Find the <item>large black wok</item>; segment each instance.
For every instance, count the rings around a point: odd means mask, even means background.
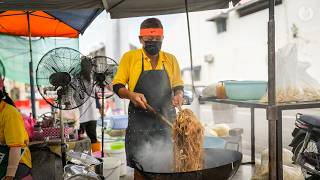
[[[238,169],[240,165],[242,159],[242,155],[240,152],[222,149],[205,149],[204,152],[205,153],[204,158],[204,169],[196,171],[188,172],[173,172],[171,169],[166,172],[153,172],[147,169],[149,167],[142,164],[137,163],[135,169],[139,171],[142,176],[147,180],[155,180],[153,179],[160,180],[213,180],[211,179],[220,180],[225,180],[230,179],[234,176]]]

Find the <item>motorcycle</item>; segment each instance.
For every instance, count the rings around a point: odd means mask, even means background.
[[[309,179],[319,179],[320,177],[320,120],[320,116],[306,115],[298,113],[296,116],[295,126],[297,127],[292,131],[293,141],[288,145],[292,147],[292,151],[294,155],[292,160],[293,160],[295,164],[300,165],[305,175]]]

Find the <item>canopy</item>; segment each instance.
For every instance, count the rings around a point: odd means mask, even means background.
[[[81,10],[55,11],[28,11],[30,12],[22,11],[2,11],[0,14],[0,34],[4,34],[20,36],[29,36],[28,23],[30,23],[30,33],[32,37],[68,37],[73,38],[78,37],[79,33],[83,33],[93,20],[103,9],[83,9]],[[29,12],[29,20],[27,14]]]
[[[123,0],[119,2],[119,0],[107,0],[107,6],[111,15],[111,18],[122,18],[133,17],[144,16],[159,15],[179,13],[184,13],[186,10],[186,5],[185,0]],[[188,11],[192,12],[196,11],[200,11],[217,9],[221,9],[228,8],[230,0],[187,0],[188,6]],[[241,0],[232,0],[233,4],[237,3]]]
[[[185,12],[185,0],[34,0],[30,1],[22,0],[1,0],[0,5],[0,11],[9,10],[41,10],[48,11],[52,10],[56,11],[59,10],[92,9],[101,9],[105,8],[111,14],[111,18],[117,18],[136,17],[140,16],[161,15],[166,14],[181,13]],[[234,5],[241,0],[188,0],[189,12],[206,10],[221,9],[229,7],[229,2],[232,1]]]
[[[3,34],[19,36],[29,36],[29,52],[30,56],[29,69],[31,93],[32,110],[33,118],[36,118],[35,97],[33,70],[33,58],[31,37],[66,37],[75,38],[85,31],[85,30],[91,23],[94,19],[103,9],[100,1],[94,0],[86,1],[88,0],[0,0],[0,34]]]
[[[102,0],[1,0],[0,5],[0,11],[11,10],[55,10],[86,9],[92,9],[103,8],[103,5]]]

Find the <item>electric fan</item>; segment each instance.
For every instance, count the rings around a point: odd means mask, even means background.
[[[82,56],[81,53],[71,48],[62,47],[53,49],[48,52],[43,56],[38,64],[36,71],[36,81],[38,90],[47,103],[49,103],[52,107],[60,109],[60,116],[61,150],[63,167],[66,163],[66,150],[64,134],[64,123],[61,117],[61,111],[74,109],[80,106],[88,99],[93,87],[93,84],[84,83],[80,77],[81,67],[81,60]]]
[[[110,98],[114,94],[111,88],[112,84],[112,81],[116,72],[118,65],[114,60],[108,57],[104,56],[96,56],[92,59],[93,69],[93,76],[94,84],[93,93],[90,95],[93,96],[99,99],[105,99]]]
[[[116,72],[117,68],[117,63],[112,59],[108,57],[104,56],[97,56],[92,59],[93,69],[94,91],[95,92],[90,94],[93,95],[97,98],[102,100],[101,106],[102,112],[101,110],[102,130],[102,147],[101,156],[104,157],[104,117],[104,99],[111,97],[114,94],[111,88],[112,88],[112,80]]]

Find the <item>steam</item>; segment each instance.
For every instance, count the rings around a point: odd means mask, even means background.
[[[153,140],[144,144],[137,155],[137,158],[142,166],[144,171],[149,172],[160,172],[158,173],[172,172],[173,164],[173,149],[172,140],[155,138]],[[171,136],[167,137],[170,138]]]

